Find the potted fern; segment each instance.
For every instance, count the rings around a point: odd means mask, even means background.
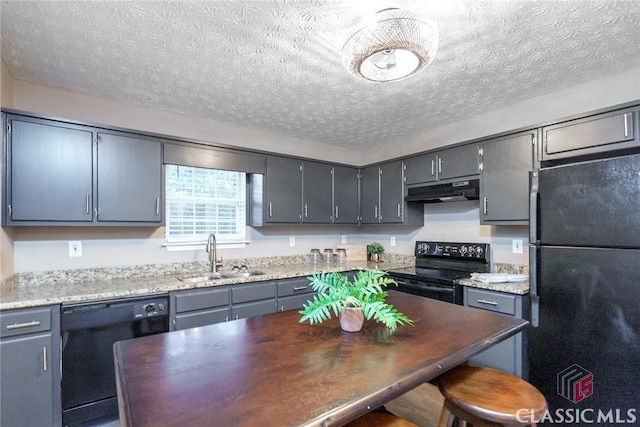
[[[374,242],[367,245],[367,252],[369,255],[370,261],[375,262],[382,262],[382,254],[383,254],[385,250],[382,244],[378,242]]]
[[[389,285],[397,285],[394,279],[388,276],[386,272],[379,270],[364,269],[359,271],[350,281],[347,276],[337,272],[314,273],[309,279],[313,290],[317,293],[314,299],[303,305],[303,309],[299,312],[302,316],[300,322],[304,322],[308,320],[311,324],[320,323],[331,318],[332,313],[339,317],[342,329],[349,332],[356,332],[361,329],[365,318],[372,319],[383,324],[391,330],[395,330],[401,324],[413,324],[413,321],[385,301],[388,294],[383,288]]]

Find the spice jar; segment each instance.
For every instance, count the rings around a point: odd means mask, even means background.
[[[311,262],[315,264],[321,261],[322,259],[322,254],[321,254],[319,249],[311,249],[310,258]]]
[[[337,261],[338,263],[342,263],[346,262],[346,256],[347,258],[346,250],[344,249],[337,249],[336,253]]]
[[[334,257],[333,250],[331,249],[324,249],[324,254],[325,262],[327,263],[331,263],[333,260],[333,255]]]

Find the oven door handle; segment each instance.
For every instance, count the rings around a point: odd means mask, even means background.
[[[416,285],[416,284],[406,280],[395,278],[396,282],[400,285],[403,285],[415,289],[423,290],[428,291],[433,291],[443,293],[454,293],[453,287],[440,287],[428,286]]]

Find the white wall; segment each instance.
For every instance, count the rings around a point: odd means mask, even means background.
[[[546,95],[429,132],[421,137],[407,140],[391,147],[365,153],[355,153],[322,144],[302,144],[300,140],[243,129],[222,123],[188,117],[83,94],[79,94],[17,80],[13,82],[13,108],[62,117],[251,148],[340,162],[346,161],[358,165],[420,151],[430,148],[480,137],[507,130],[609,106],[619,103],[640,99],[640,68]],[[527,227],[480,226],[478,202],[463,202],[456,204],[425,205],[425,226],[417,231],[385,228],[374,231],[370,228],[338,230],[324,227],[250,231],[252,243],[244,249],[221,249],[223,258],[234,258],[308,253],[310,248],[336,247],[341,235],[346,235],[350,244],[381,241],[389,252],[411,254],[415,240],[452,240],[492,243],[492,262],[527,264]],[[118,229],[41,228],[37,229],[13,229],[7,242],[12,240],[15,272],[189,261],[206,259],[205,251],[168,252],[162,247],[163,229]],[[83,258],[68,258],[68,240],[83,240]],[[522,239],[525,243],[525,253],[518,255],[511,254],[511,238]],[[289,247],[289,238],[293,234],[296,238],[296,247]],[[389,247],[390,236],[396,236],[397,247]]]

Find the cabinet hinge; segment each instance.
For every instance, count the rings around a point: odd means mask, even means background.
[[[534,135],[532,138],[532,145],[535,147],[537,144],[537,137]]]
[[[479,147],[478,150],[478,155],[481,156],[483,155],[483,147]]]
[[[8,212],[8,216],[11,217],[12,213],[12,209],[11,205],[9,205],[7,206]]]
[[[96,146],[97,146],[98,140],[97,134],[96,136],[94,133],[93,138],[93,145]]]
[[[479,171],[483,171],[483,163],[479,163],[478,169]]]

